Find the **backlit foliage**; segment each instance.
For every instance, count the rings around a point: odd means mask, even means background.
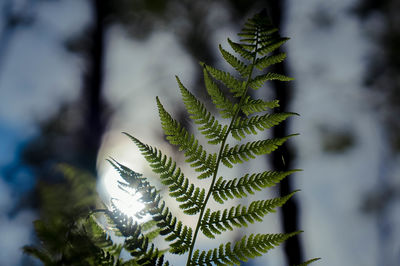
[[[103,211],[114,233],[125,238],[120,247],[112,243],[104,231],[98,229],[98,223],[89,220],[90,229],[94,232],[94,239],[99,239],[100,258],[102,265],[169,265],[164,253],[178,254],[187,256],[187,265],[235,265],[266,253],[286,240],[301,232],[283,233],[262,233],[246,235],[236,242],[228,242],[206,250],[196,249],[196,241],[200,233],[212,240],[224,233],[262,221],[263,217],[285,204],[297,191],[277,198],[255,200],[246,206],[240,204],[220,210],[214,210],[209,207],[210,200],[222,204],[231,199],[241,198],[275,185],[298,169],[285,172],[269,171],[248,173],[241,177],[224,177],[219,175],[220,168],[224,166],[230,168],[261,155],[269,154],[277,149],[296,134],[276,138],[256,140],[245,140],[250,135],[255,135],[279,124],[288,118],[298,114],[290,112],[274,112],[274,108],[279,107],[278,99],[269,101],[253,98],[249,92],[263,87],[266,82],[273,80],[285,82],[293,79],[281,74],[267,71],[270,66],[282,62],[287,56],[283,53],[276,53],[277,49],[289,39],[281,37],[262,11],[247,21],[239,34],[240,41],[227,40],[234,54],[219,46],[222,57],[235,70],[234,74],[215,68],[204,63],[200,64],[203,69],[205,88],[219,114],[218,118],[176,77],[183,102],[190,117],[197,126],[197,131],[203,135],[208,143],[203,143],[192,133],[171,116],[158,97],[156,101],[162,128],[168,141],[184,153],[186,163],[197,173],[195,177],[187,176],[172,158],[166,155],[158,148],[145,143],[128,133],[124,133],[134,142],[162,183],[168,188],[169,196],[176,200],[183,215],[197,215],[197,223],[193,226],[187,226],[178,217],[174,216],[156,188],[144,177],[114,160],[109,161],[124,180],[119,184],[122,190],[134,190],[141,195],[140,201],[146,206],[135,216],[140,217],[150,214],[151,220],[141,225],[114,207]],[[169,249],[160,251],[153,240],[160,235],[169,243]],[[122,248],[128,251],[133,258],[125,261],[118,257]],[[193,181],[193,177],[199,179],[206,184],[207,189],[196,186]],[[307,265],[317,259],[312,259],[300,265]],[[229,139],[234,140],[237,144],[228,144]],[[208,145],[216,146],[208,150]]]

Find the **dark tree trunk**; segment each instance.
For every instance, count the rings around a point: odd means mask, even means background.
[[[370,41],[376,45],[373,52],[368,55],[367,71],[364,77],[365,86],[372,91],[372,107],[375,113],[379,113],[378,120],[381,144],[380,153],[380,166],[377,172],[378,189],[374,186],[362,201],[362,210],[366,213],[375,216],[377,236],[377,264],[384,266],[391,265],[398,265],[400,254],[400,246],[398,240],[398,226],[393,215],[393,206],[398,206],[400,188],[397,184],[395,170],[397,161],[393,159],[399,156],[400,152],[400,84],[398,80],[400,72],[400,52],[398,48],[400,43],[400,30],[398,20],[399,1],[393,0],[380,1],[364,0],[359,2],[354,11],[365,24],[365,33]],[[379,25],[368,23],[378,14],[381,19]],[[379,93],[381,97],[376,97]]]
[[[293,232],[299,230],[298,205],[295,198],[291,198],[281,209],[281,221],[284,232],[287,233]],[[272,154],[271,161],[273,169],[281,171],[287,171],[292,169],[293,159],[294,156],[289,143],[286,143]],[[288,264],[291,265],[300,264],[303,260],[303,252],[299,237],[295,236],[287,240],[284,245],[284,249]],[[291,100],[292,88],[290,83],[278,81],[274,81],[272,82],[276,98],[280,103],[279,112],[287,112]],[[268,1],[269,15],[271,18],[273,23],[280,29],[283,19],[283,7],[285,3],[283,0],[273,0]],[[275,138],[282,137],[288,135],[288,122],[286,121],[272,128],[272,137]],[[285,196],[294,190],[291,180],[291,177],[283,179],[280,183],[279,190],[280,196]],[[285,60],[282,63],[275,65],[274,72],[287,75],[288,71],[288,67]]]
[[[91,30],[91,39],[88,47],[87,56],[87,69],[84,75],[83,92],[84,116],[85,123],[83,131],[82,144],[86,149],[85,151],[87,160],[85,163],[89,170],[94,173],[96,169],[96,160],[98,150],[101,144],[101,140],[105,127],[105,123],[104,104],[102,96],[102,92],[104,76],[104,61],[105,49],[104,45],[105,37],[105,21],[106,11],[102,0],[92,0],[93,4],[94,18]]]

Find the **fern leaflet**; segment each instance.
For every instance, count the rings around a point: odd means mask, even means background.
[[[231,207],[229,210],[225,208],[222,212],[218,211],[212,212],[208,207],[205,213],[201,225],[201,230],[207,237],[211,238],[215,238],[214,234],[221,234],[222,231],[233,230],[233,226],[240,227],[244,226],[247,227],[248,223],[253,223],[256,221],[261,222],[263,216],[271,212],[275,212],[273,208],[280,207],[289,199],[294,195],[295,191],[284,197],[277,198],[266,200],[253,201],[247,208],[243,206],[239,205],[235,207]]]
[[[213,263],[217,265],[239,265],[243,261],[248,261],[249,258],[253,258],[260,256],[289,238],[299,233],[301,231],[288,234],[256,234],[258,235],[251,234],[249,237],[245,236],[239,241],[234,244],[232,249],[232,243],[222,244],[217,248],[207,251],[196,250],[194,253],[192,263],[188,265],[210,265]]]
[[[213,189],[212,193],[213,199],[217,202],[222,204],[229,199],[240,198],[245,197],[249,194],[254,194],[255,191],[261,191],[262,188],[271,187],[278,183],[284,178],[289,175],[293,173],[302,170],[297,169],[293,169],[295,170],[280,172],[270,171],[266,171],[262,173],[252,174],[251,175],[247,174],[240,178],[235,178],[231,180],[224,180],[223,177],[218,178]]]

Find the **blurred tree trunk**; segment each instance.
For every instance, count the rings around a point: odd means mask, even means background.
[[[22,199],[21,207],[31,207],[42,210],[39,189],[43,186],[65,183],[65,179],[54,171],[54,166],[60,163],[65,163],[86,171],[96,177],[96,165],[97,157],[108,116],[105,103],[102,96],[104,75],[105,41],[106,22],[107,13],[102,0],[88,0],[92,3],[93,19],[89,27],[83,30],[81,34],[66,42],[66,48],[73,53],[77,53],[83,58],[84,68],[82,75],[82,83],[81,94],[77,101],[65,103],[61,106],[59,112],[40,124],[40,134],[26,145],[23,152],[23,162],[32,168],[39,182],[36,189]]]
[[[85,120],[82,139],[82,145],[86,146],[87,156],[87,160],[86,164],[91,172],[95,174],[96,166],[97,153],[101,144],[101,140],[105,127],[104,101],[103,103],[102,93],[104,77],[105,39],[105,22],[106,12],[103,0],[91,0],[93,7],[93,25],[91,31],[91,40],[88,46],[87,57],[87,70],[84,77],[83,90],[82,98],[85,110],[84,111]]]
[[[296,198],[291,198],[287,203],[282,206],[281,211],[281,222],[283,230],[286,234],[292,232],[299,230],[299,215],[298,204]],[[272,153],[270,158],[271,158],[272,169],[280,171],[287,171],[292,169],[293,159],[294,156],[292,148],[287,141],[282,147]],[[295,236],[284,242],[284,249],[287,261],[289,265],[300,264],[303,260],[303,249],[299,237]],[[272,81],[273,89],[274,87],[275,98],[279,100],[280,105],[279,112],[289,112],[288,108],[290,104],[292,91],[291,83],[276,81]],[[275,26],[281,28],[282,23],[284,20],[285,22],[283,8],[286,2],[282,0],[271,0],[267,2],[269,14]],[[281,197],[286,195],[293,191],[293,185],[291,181],[293,177],[282,179],[279,186],[279,193]],[[279,125],[272,128],[272,137],[277,138],[288,135],[288,122],[285,121]],[[282,61],[284,62],[274,65],[273,71],[280,74],[288,75],[288,70],[287,61]],[[275,52],[279,53],[281,49]]]
[[[398,167],[400,156],[400,87],[399,79],[400,73],[400,28],[398,11],[400,7],[399,1],[391,0],[376,1],[364,0],[359,2],[354,11],[365,24],[366,36],[374,43],[375,48],[368,58],[368,68],[364,78],[365,84],[370,90],[373,100],[372,105],[379,121],[382,146],[380,153],[380,164],[377,175],[377,181],[378,187],[373,187],[363,200],[363,211],[373,215],[376,220],[376,229],[378,234],[377,253],[377,264],[384,266],[398,265],[400,252],[400,246],[398,240],[399,224],[395,222],[397,218],[393,211],[398,208],[400,201],[400,187],[397,182],[398,176],[394,173],[398,172]]]

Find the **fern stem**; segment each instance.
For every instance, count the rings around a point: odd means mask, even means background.
[[[242,106],[246,97],[252,75],[254,68],[257,56],[258,42],[259,40],[257,31],[254,56],[252,60],[251,66],[248,78],[246,82],[244,91],[239,102],[238,107],[232,119],[224,137],[222,141],[221,145],[217,159],[216,166],[208,192],[205,198],[203,206],[201,208],[199,216],[194,233],[192,242],[190,248],[187,261],[186,266],[190,266],[192,256],[197,237],[200,227],[203,216],[209,199],[212,193],[217,177],[217,175],[222,156],[226,141],[237,118],[240,112]]]

